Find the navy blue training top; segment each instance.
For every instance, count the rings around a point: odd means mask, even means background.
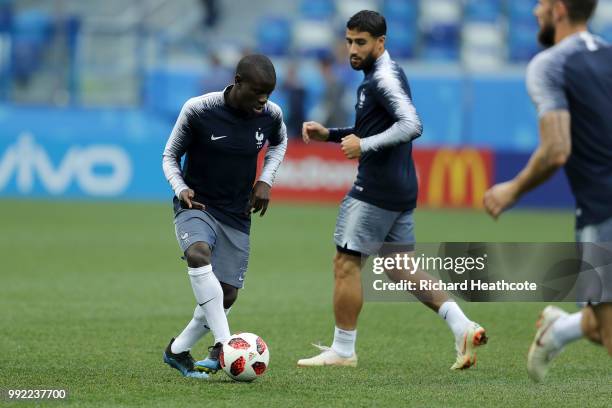
[[[250,215],[245,213],[256,175],[258,154],[268,140],[269,146],[260,180],[271,185],[285,153],[287,144],[286,128],[283,122],[281,109],[269,100],[260,115],[246,114],[226,104],[226,98],[231,86],[223,92],[215,92],[191,99],[184,105],[165,148],[163,165],[165,174],[175,192],[174,203],[175,214],[181,210],[178,197],[183,189],[190,188],[195,192],[194,200],[205,205],[208,212],[221,222],[246,233],[250,231]],[[184,167],[180,169],[180,158],[185,154]]]
[[[354,198],[391,211],[404,211],[416,208],[418,188],[414,164],[412,158],[412,140],[420,136],[422,132],[422,125],[412,101],[410,89],[405,73],[390,57],[387,51],[376,60],[371,69],[364,72],[365,76],[357,91],[356,117],[354,127],[330,129],[329,141],[339,143],[344,136],[355,134],[361,139],[360,143],[362,152],[359,162],[357,178],[348,195]]]
[[[569,111],[571,120],[571,154],[565,166],[565,171],[576,202],[576,228],[598,224],[612,217],[612,48],[601,39],[585,31],[568,37],[554,46],[536,55],[529,65],[527,72],[527,87],[541,117],[550,111],[565,110]]]

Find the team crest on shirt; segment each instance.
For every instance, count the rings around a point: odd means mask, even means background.
[[[360,93],[358,105],[359,110],[360,109],[362,109],[364,105],[366,97],[365,93],[365,89],[362,89]]]
[[[257,132],[256,130],[255,137],[257,148],[261,148],[263,146],[264,140],[264,133],[262,132],[260,127]]]

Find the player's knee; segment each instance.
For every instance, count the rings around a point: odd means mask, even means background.
[[[336,279],[346,279],[354,276],[359,273],[360,269],[359,262],[360,262],[359,258],[352,256],[345,254],[337,253],[334,259],[334,274]],[[357,260],[353,259],[357,258]]]
[[[212,255],[210,248],[206,243],[201,242],[197,242],[190,246],[185,252],[185,256],[188,266],[192,268],[199,268],[210,264]]]
[[[238,296],[238,288],[235,287],[224,283],[221,283],[222,288],[223,290],[224,302],[224,307],[225,309],[229,309],[235,302]]]

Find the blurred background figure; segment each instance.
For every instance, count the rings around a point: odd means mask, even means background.
[[[285,80],[281,86],[282,90],[285,94],[287,108],[286,113],[287,118],[285,120],[287,126],[289,138],[296,138],[301,137],[301,132],[302,124],[305,120],[306,91],[298,76],[297,65],[294,63],[290,63],[286,71],[286,75]]]
[[[205,11],[206,15],[204,19],[204,23],[205,27],[210,28],[214,27],[217,23],[219,18],[219,9],[218,0],[201,0],[201,3]]]
[[[66,13],[62,2],[54,2],[48,11],[36,9],[20,9],[21,1],[3,0],[0,4],[0,36],[3,40],[0,47],[5,57],[2,73],[10,76],[13,81],[3,81],[4,88],[2,94],[11,96],[15,101],[25,103],[39,102],[55,105],[65,105],[70,102],[72,88],[75,84],[72,80],[75,45],[78,37],[80,21],[77,17]]]
[[[209,63],[202,82],[202,94],[221,91],[230,84],[233,83],[234,71],[231,67],[224,64],[219,56],[216,52],[212,52],[208,55]]]
[[[334,63],[334,58],[330,55],[320,57],[319,62],[320,73],[323,80],[324,88],[324,92],[317,107],[313,113],[313,118],[328,127],[345,127],[349,121],[349,116],[344,106],[344,97],[346,90],[345,86],[336,73]]]

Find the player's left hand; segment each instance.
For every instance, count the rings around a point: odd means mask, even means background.
[[[260,217],[264,216],[267,210],[270,198],[271,186],[266,183],[262,181],[257,181],[252,190],[246,212],[247,214],[260,212]]]
[[[496,219],[500,216],[502,212],[514,205],[518,199],[518,191],[513,181],[509,181],[503,183],[497,184],[492,187],[485,193],[483,201],[485,209],[490,216]]]
[[[345,155],[348,159],[359,159],[361,155],[360,138],[354,134],[351,134],[342,138],[341,145],[342,150]]]

